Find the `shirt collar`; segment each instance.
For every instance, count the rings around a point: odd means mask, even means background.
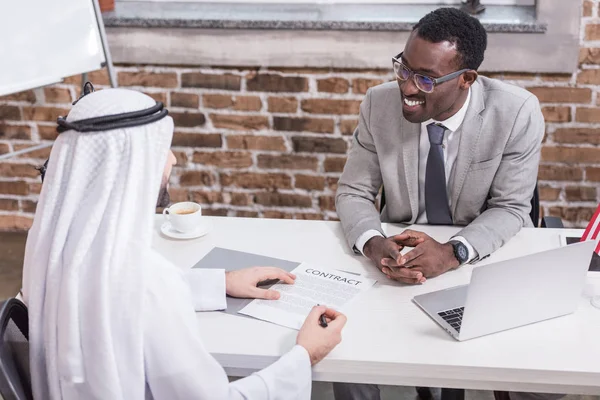
[[[422,123],[426,126],[432,123],[436,123],[444,125],[449,131],[455,132],[461,125],[466,115],[467,110],[470,102],[471,96],[471,88],[469,88],[467,98],[460,110],[450,117],[443,121],[437,121],[433,119],[430,119]]]

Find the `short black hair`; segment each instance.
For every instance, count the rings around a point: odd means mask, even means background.
[[[466,68],[477,70],[483,61],[484,57],[484,53],[487,45],[487,34],[479,20],[456,8],[444,7],[431,12],[426,15],[413,27],[413,31],[417,31],[418,36],[433,43],[437,43],[447,41],[456,45],[460,58],[461,68]]]

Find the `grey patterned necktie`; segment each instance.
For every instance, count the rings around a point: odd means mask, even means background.
[[[447,193],[445,170],[444,155],[442,146],[444,134],[446,127],[432,123],[427,125],[427,129],[430,143],[430,148],[427,159],[425,181],[425,204],[427,219],[429,224],[442,225],[452,225],[452,219],[450,211]]]

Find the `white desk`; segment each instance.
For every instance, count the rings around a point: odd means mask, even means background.
[[[348,322],[343,334],[343,341],[326,359],[314,368],[314,380],[458,388],[533,391],[581,394],[600,394],[600,311],[590,305],[589,297],[583,296],[578,311],[572,315],[464,342],[456,342],[410,301],[415,295],[461,284],[468,283],[473,266],[466,266],[433,279],[420,286],[408,286],[389,281],[364,258],[353,254],[344,241],[339,222],[210,217],[215,227],[206,237],[187,241],[178,241],[164,238],[157,232],[163,217],[157,216],[154,247],[181,268],[189,268],[215,246],[223,247],[295,261],[305,261],[360,273],[380,280],[375,287],[360,297],[347,312]],[[200,333],[207,348],[233,376],[244,376],[268,365],[295,344],[296,331],[257,320],[215,312],[198,314]],[[507,259],[559,246],[559,230],[545,229],[523,229],[517,236],[481,264]],[[446,240],[455,232],[456,228],[424,226],[420,228],[439,240]],[[600,278],[589,275],[587,291],[600,284]],[[386,225],[385,230],[390,234],[402,232],[403,226]]]

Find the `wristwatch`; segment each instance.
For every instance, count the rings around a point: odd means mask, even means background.
[[[469,258],[469,253],[467,248],[461,241],[455,240],[449,240],[451,241],[447,242],[453,246],[454,255],[461,265],[467,262]]]

